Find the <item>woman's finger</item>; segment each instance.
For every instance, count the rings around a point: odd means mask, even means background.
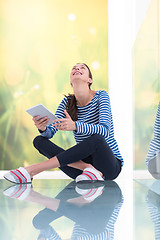
[[[36,117],[35,115],[32,119],[34,122],[38,120],[37,119],[41,116],[38,115]]]
[[[58,118],[54,120],[53,119],[53,123],[60,122],[64,120],[64,118]]]
[[[40,122],[40,120],[36,122],[35,121],[35,125],[39,128],[46,126],[49,120],[48,117],[47,119],[42,121],[42,119]]]

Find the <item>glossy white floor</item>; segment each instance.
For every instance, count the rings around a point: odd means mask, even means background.
[[[17,240],[21,239],[26,240],[39,239],[63,239],[84,240],[93,239],[137,240],[144,240],[160,239],[159,231],[160,207],[159,182],[155,180],[146,172],[138,172],[134,173],[134,178],[124,178],[122,173],[115,181],[107,181],[103,184],[76,185],[75,182],[68,178],[60,172],[47,172],[40,175],[33,181],[32,186],[28,185],[13,185],[2,178],[3,173],[1,170],[0,175],[0,228],[1,230],[0,239],[7,240]]]

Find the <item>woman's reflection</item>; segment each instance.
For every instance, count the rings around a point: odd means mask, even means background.
[[[146,200],[151,219],[154,224],[155,235],[155,239],[160,239],[160,186],[160,181],[158,180],[156,180],[152,185],[149,190],[147,195]]]
[[[148,153],[146,160],[146,164],[148,167],[148,169],[152,176],[157,179],[160,179],[160,101],[159,104],[155,121],[154,126],[154,136],[150,144],[149,150]]]
[[[48,197],[41,194],[35,191],[31,187],[29,193],[23,199],[30,202],[35,202],[40,204],[46,207],[36,215],[33,219],[33,224],[35,228],[41,230],[37,240],[52,239],[61,239],[60,237],[50,224],[53,221],[63,216],[64,216],[71,220],[75,223],[72,233],[71,240],[83,240],[90,239],[94,240],[103,239],[107,239],[109,240],[114,239],[114,225],[116,221],[121,207],[123,202],[123,197],[120,189],[118,185],[113,181],[106,181],[102,183],[88,184],[77,184],[74,182],[69,183],[55,198]],[[20,190],[20,186],[15,186],[15,193],[13,190],[9,189],[4,192],[4,194],[14,198],[23,198],[21,192],[25,192],[24,189],[24,184],[18,194],[18,187]]]

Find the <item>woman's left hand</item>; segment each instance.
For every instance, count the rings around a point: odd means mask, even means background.
[[[66,131],[72,131],[76,130],[76,125],[74,121],[72,120],[70,116],[66,110],[64,110],[64,112],[66,116],[66,118],[61,118],[54,120],[52,126],[56,127],[56,129]]]

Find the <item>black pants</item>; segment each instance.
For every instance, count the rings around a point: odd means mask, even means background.
[[[49,159],[55,156],[57,157],[60,164],[60,169],[66,174],[70,177],[74,179],[79,175],[83,172],[82,171],[68,166],[66,165],[76,162],[80,160],[84,161],[84,162],[92,164],[97,170],[101,171],[106,180],[112,180],[116,178],[119,174],[121,170],[121,161],[117,159],[103,137],[99,135],[92,135],[80,143],[66,150],[63,149],[56,145],[52,142],[46,138],[41,136],[38,136],[34,139],[33,144],[38,151]]]

